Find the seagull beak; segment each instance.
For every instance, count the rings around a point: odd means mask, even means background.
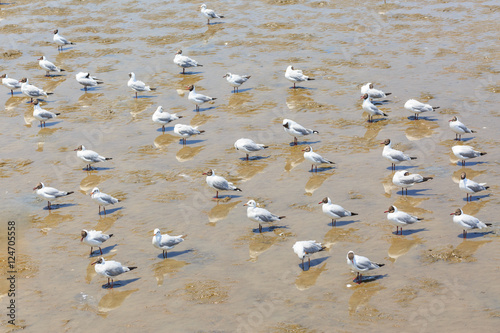
[[[361,96],[360,99],[364,99],[364,96]]]
[[[455,213],[451,213],[450,215],[455,215]]]
[[[83,241],[84,237],[82,237],[81,239],[81,243]]]
[[[388,213],[390,211],[384,211],[384,213]]]
[[[245,206],[249,206],[246,204],[242,205]]]
[[[99,262],[97,261],[94,262],[90,265],[93,265]]]
[[[304,148],[302,151],[306,151]]]
[[[34,188],[32,189],[35,190],[38,188],[36,187]]]
[[[322,204],[324,202],[322,201],[317,204]]]
[[[202,175],[207,175],[207,173],[202,173]]]

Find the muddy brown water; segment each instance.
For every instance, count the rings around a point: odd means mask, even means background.
[[[195,2],[101,1],[16,1],[0,4],[0,71],[14,78],[28,77],[32,83],[54,93],[41,106],[62,115],[42,129],[32,115],[32,107],[18,91],[13,98],[3,86],[0,93],[1,182],[2,244],[6,243],[6,220],[17,221],[17,326],[8,326],[4,312],[1,319],[6,331],[87,331],[139,331],[166,330],[176,332],[352,332],[360,329],[372,332],[495,331],[500,319],[498,214],[499,153],[498,146],[500,74],[498,40],[500,6],[494,1],[367,1],[270,1],[211,2],[207,6],[227,15],[208,27]],[[95,274],[88,248],[78,240],[82,228],[102,230],[115,235],[105,245],[105,257],[139,268],[115,279],[123,283],[112,290],[101,287],[107,280]],[[392,185],[390,163],[381,157],[382,141],[387,138],[418,160],[397,167],[436,177],[431,181],[411,188],[406,198]],[[453,115],[478,132],[467,136],[465,143],[489,154],[460,167],[451,152],[454,135],[447,126]],[[362,111],[359,88],[367,81],[392,94],[380,108],[389,114],[388,119],[368,124]],[[355,285],[345,258],[349,249],[385,264],[375,281]],[[275,229],[258,235],[257,225],[247,219],[244,203],[252,199],[284,218]],[[244,190],[216,202],[202,174],[211,167]],[[302,271],[291,247],[296,240],[321,240],[329,249],[313,256],[310,270]],[[391,205],[424,218],[422,223],[404,229],[404,236],[397,236],[383,213]],[[458,207],[495,227],[471,233],[466,241],[449,214]],[[50,212],[31,190],[38,182],[75,193]],[[318,202],[325,196],[360,215],[331,227]],[[165,258],[150,244],[154,229],[189,236]],[[466,204],[457,184],[463,170],[472,178],[492,186],[480,199]],[[280,123],[287,117],[320,132],[293,148]],[[81,144],[113,159],[86,173],[73,150]],[[300,151],[307,145],[336,163],[334,168],[312,174]],[[248,163],[231,145],[243,136],[271,146]],[[102,217],[88,195],[94,186],[122,200]],[[441,108],[414,122],[402,104],[411,97]],[[185,117],[167,126],[166,134],[150,119],[158,104]],[[182,146],[172,130],[175,123],[193,124],[207,131]],[[218,98],[196,114],[184,88],[195,83],[197,91]],[[177,48],[204,65],[183,76],[172,61]],[[294,90],[283,74],[290,63],[315,79]],[[79,71],[90,72],[106,83],[85,93],[73,76]],[[136,100],[126,84],[131,71],[158,91],[139,94]],[[42,55],[67,71],[47,79],[35,60]],[[236,95],[222,77],[227,72],[252,75]],[[6,251],[3,245],[0,254],[3,269],[0,289],[2,304],[7,304]],[[77,44],[58,52],[50,33],[54,29]]]

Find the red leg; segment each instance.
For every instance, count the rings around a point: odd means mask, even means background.
[[[102,254],[102,250],[99,246],[100,253],[102,256],[103,252]]]

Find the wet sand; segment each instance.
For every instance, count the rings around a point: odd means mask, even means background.
[[[500,319],[499,250],[497,207],[500,177],[498,143],[500,84],[498,16],[500,8],[494,1],[423,2],[296,1],[211,2],[207,6],[227,16],[208,26],[194,2],[100,1],[34,2],[20,1],[0,5],[0,34],[4,41],[0,51],[0,71],[18,79],[28,77],[31,83],[53,93],[41,107],[62,114],[42,129],[32,115],[33,108],[19,91],[12,97],[6,87],[0,87],[2,157],[0,167],[2,186],[0,206],[5,221],[14,220],[17,227],[18,327],[7,326],[7,330],[84,332],[91,324],[96,331],[149,331],[166,329],[177,332],[352,332],[356,330],[394,332],[495,331]],[[104,257],[138,268],[115,279],[122,284],[111,290],[102,287],[107,280],[95,273],[88,247],[79,241],[83,227],[115,234],[103,247]],[[392,185],[390,163],[381,156],[384,139],[418,159],[397,167],[435,178],[409,189],[406,198]],[[455,136],[447,126],[453,115],[478,132],[463,142],[489,154],[460,166],[451,152]],[[370,124],[361,107],[359,87],[368,81],[393,94],[379,107],[390,116]],[[373,273],[377,280],[355,285],[345,257],[349,250],[386,264]],[[259,235],[258,225],[247,219],[244,205],[250,198],[286,219]],[[244,191],[224,194],[225,198],[216,202],[201,173],[213,168]],[[328,250],[312,256],[310,271],[302,271],[291,245],[307,238],[325,243]],[[396,236],[384,213],[390,205],[425,219],[420,224],[404,228],[404,236]],[[450,215],[457,207],[495,226],[471,233],[466,240]],[[51,211],[31,190],[39,181],[62,190],[75,191]],[[151,243],[154,228],[173,234],[189,234],[164,260]],[[360,215],[340,220],[334,229],[318,204],[324,196]],[[97,165],[98,171],[87,172],[73,150],[81,144],[113,159]],[[290,147],[291,138],[281,129],[284,117],[320,132]],[[472,179],[492,186],[468,204],[457,184],[462,171]],[[242,136],[270,146],[247,163],[232,144]],[[316,151],[337,164],[314,174],[300,151],[310,143]],[[100,216],[88,193],[96,186],[122,201]],[[402,105],[411,97],[441,108],[416,120]],[[175,123],[192,124],[206,131],[183,146],[173,132]],[[185,117],[168,125],[165,133],[150,119],[157,106]],[[290,63],[315,79],[294,90],[283,74]],[[218,98],[196,113],[184,87],[194,83],[198,92]],[[204,64],[184,75],[172,61],[177,49]],[[73,76],[80,71],[89,72],[106,82],[85,93]],[[138,100],[126,85],[129,71],[158,91],[139,94]],[[60,76],[45,77],[36,60],[41,54],[65,70]],[[236,95],[222,77],[227,72],[252,75]],[[77,43],[60,52],[52,41],[52,30]],[[2,305],[8,301],[5,269],[0,280]],[[7,228],[0,228],[0,238],[5,245]],[[4,249],[0,254],[3,269],[8,256]]]

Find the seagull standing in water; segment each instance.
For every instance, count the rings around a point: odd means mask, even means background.
[[[33,188],[37,195],[42,198],[47,200],[48,204],[47,208],[51,211],[51,201],[53,201],[59,198],[64,197],[73,193],[75,192],[73,191],[61,191],[55,188],[45,186],[41,181],[37,186]]]
[[[465,166],[465,160],[471,159],[474,158],[481,156],[488,154],[487,153],[474,150],[474,148],[470,146],[466,145],[458,145],[452,147],[452,151],[455,156],[461,161],[462,166]]]
[[[131,89],[135,91],[135,97],[138,98],[137,94],[138,92],[149,91],[153,91],[157,89],[149,86],[146,86],[144,82],[137,80],[136,81],[135,73],[131,72],[129,74],[129,78],[130,78],[127,84]]]
[[[293,144],[296,145],[298,144],[297,136],[303,136],[311,134],[319,134],[319,132],[315,130],[309,129],[306,128],[294,121],[289,119],[284,119],[283,122],[283,127],[285,132],[295,138]]]
[[[402,196],[404,193],[404,189],[406,189],[406,195],[407,193],[407,188],[412,186],[416,184],[417,183],[425,182],[429,180],[433,179],[433,177],[424,177],[419,174],[411,174],[406,170],[400,170],[402,171],[397,171],[394,175],[392,180],[394,185],[398,186],[402,188]]]
[[[210,170],[202,174],[207,176],[206,177],[206,183],[211,187],[215,189],[216,189],[216,194],[215,198],[218,199],[218,192],[221,191],[241,191],[239,192],[243,191],[232,184],[234,183],[229,182],[224,178],[215,174],[212,168]]]
[[[91,230],[87,230],[83,229],[81,232],[81,242],[85,243],[91,247],[90,252],[90,256],[92,255],[93,251],[93,247],[98,247],[101,255],[103,254],[102,251],[101,247],[103,243],[113,236],[113,234],[103,234],[102,231]]]
[[[338,205],[332,203],[329,197],[325,197],[319,204],[322,204],[322,209],[323,213],[332,218],[332,227],[336,225],[336,220],[344,217],[351,216],[355,216],[359,214],[349,211]]]
[[[103,83],[102,81],[97,78],[90,75],[90,73],[79,72],[79,73],[75,75],[77,82],[84,86],[84,90],[87,91],[87,87],[93,87]]]
[[[460,141],[461,141],[461,136],[466,133],[476,133],[476,131],[470,129],[465,125],[462,122],[461,123],[455,115],[453,118],[449,120],[449,126],[452,131],[455,132],[456,136],[455,140]]]
[[[196,105],[196,111],[199,111],[199,105],[200,105],[206,102],[212,101],[218,99],[216,98],[210,97],[202,94],[196,93],[194,85],[191,85],[186,88],[190,91],[188,95],[188,99]]]
[[[56,66],[51,62],[47,60],[45,56],[43,56],[38,59],[39,61],[39,66],[46,71],[46,75],[44,76],[50,76],[50,72],[60,72],[65,71],[65,70]]]
[[[307,241],[297,241],[292,247],[294,251],[297,255],[302,261],[302,269],[305,270],[304,261],[305,257],[308,257],[308,261],[309,267],[307,268],[310,268],[310,255],[322,251],[326,249],[327,248],[320,243],[318,243],[314,240],[309,240]]]
[[[388,210],[383,213],[387,213],[387,218],[391,223],[397,227],[396,235],[398,234],[399,230],[400,227],[401,229],[400,234],[402,235],[403,230],[403,226],[404,226],[415,223],[424,219],[414,216],[402,211],[399,211],[395,206],[391,206]]]
[[[403,152],[392,148],[392,144],[390,139],[386,139],[385,141],[380,144],[385,144],[382,154],[382,156],[389,160],[392,163],[391,170],[395,170],[396,168],[396,164],[398,164],[404,161],[408,161],[413,160],[418,158],[416,157],[411,157],[403,153]]]
[[[187,144],[186,143],[186,139],[193,135],[195,135],[200,134],[206,132],[203,130],[198,130],[197,127],[193,127],[189,125],[181,124],[176,124],[174,127],[174,134],[181,137],[183,141],[183,145]]]
[[[56,118],[61,113],[54,113],[41,108],[37,99],[31,103],[34,105],[33,117],[39,121],[40,121],[40,127],[45,127],[46,125],[46,121],[52,119]]]
[[[4,75],[0,76],[2,79],[2,84],[11,90],[11,94],[13,97],[13,90],[15,90],[21,88],[22,83],[19,81],[15,79],[11,78],[9,78],[7,74],[2,74]]]
[[[233,93],[238,93],[239,86],[240,86],[248,80],[251,76],[249,75],[245,75],[239,76],[241,75],[233,74],[228,72],[223,76],[232,87],[233,85]]]
[[[288,66],[285,73],[285,78],[293,82],[294,85],[293,88],[296,88],[296,83],[305,81],[314,80],[314,78],[310,78],[310,77],[303,74],[302,70],[297,70],[292,66]]]
[[[249,158],[249,153],[251,153],[265,149],[269,147],[265,145],[256,143],[252,140],[247,138],[242,138],[238,140],[234,143],[234,147],[238,150],[242,150],[246,152],[246,159],[248,162]]]
[[[77,156],[87,163],[86,170],[88,171],[92,169],[91,164],[92,164],[109,160],[113,159],[112,158],[106,157],[100,155],[94,151],[85,149],[85,146],[81,145],[74,149],[74,151],[77,151]]]
[[[262,231],[262,227],[261,223],[269,223],[280,220],[287,216],[280,216],[273,214],[267,210],[263,208],[257,207],[257,203],[253,200],[249,200],[244,206],[248,206],[247,211],[247,217],[251,220],[259,223],[259,233],[263,232]]]
[[[119,202],[120,200],[113,197],[112,196],[105,193],[100,192],[100,191],[96,186],[92,191],[90,195],[93,200],[98,203],[99,207],[99,215],[101,212],[101,205],[103,208],[105,216],[106,215],[106,211],[105,206]]]
[[[54,33],[53,40],[57,45],[58,43],[58,50],[61,51],[63,50],[63,46],[68,45],[74,45],[76,44],[70,41],[69,41],[58,33],[59,32],[57,28],[53,33]]]
[[[184,117],[182,116],[177,116],[177,114],[171,114],[165,111],[164,111],[162,106],[158,106],[152,117],[153,122],[157,123],[162,124],[162,133],[166,132],[165,131],[165,125],[166,125],[172,121],[179,119]]]
[[[434,107],[428,104],[425,104],[418,101],[414,99],[410,99],[404,104],[404,108],[411,112],[415,114],[415,120],[418,120],[419,114],[426,112],[434,111],[441,107]]]
[[[466,174],[464,171],[461,175],[461,178],[459,182],[459,189],[466,192],[466,201],[472,201],[472,195],[487,189],[489,189],[489,186],[486,186],[486,183],[478,183],[472,180],[466,178]]]
[[[20,81],[21,85],[21,89],[22,93],[31,98],[30,102],[33,102],[33,98],[36,98],[44,96],[44,97],[48,97],[48,95],[53,93],[46,93],[44,90],[37,87],[28,83],[28,79],[23,77]]]
[[[207,9],[207,8],[206,4],[201,4],[200,7],[201,13],[208,19],[207,24],[210,24],[210,19],[220,18],[224,18],[224,16],[222,15],[216,14],[214,10],[210,9]]]
[[[185,69],[191,67],[202,67],[203,65],[198,63],[198,62],[186,56],[182,56],[182,50],[178,50],[173,60],[175,64],[183,69],[182,74],[185,74]]]
[[[466,239],[467,235],[467,230],[479,228],[477,229],[480,229],[486,228],[492,225],[491,223],[484,223],[475,217],[467,214],[464,214],[462,210],[457,208],[455,212],[449,215],[453,215],[453,222],[459,224],[463,229],[463,238]]]
[[[171,236],[167,234],[161,234],[160,229],[156,228],[154,231],[154,235],[152,241],[152,243],[154,247],[162,250],[163,252],[163,258],[167,258],[167,250],[173,249],[175,246],[184,241],[184,238],[188,236],[186,235]]]
[[[314,152],[313,151],[311,146],[309,146],[304,149],[305,150],[301,150],[304,151],[304,158],[312,163],[311,170],[310,169],[311,173],[314,169],[317,173],[318,167],[318,165],[323,164],[335,164],[335,163],[324,158],[320,155]]]
[[[353,251],[349,251],[347,255],[347,263],[353,271],[357,272],[357,277],[353,281],[361,284],[362,274],[360,274],[368,271],[379,268],[386,264],[381,264],[370,261],[369,259],[363,256],[355,255]]]
[[[368,94],[370,98],[384,98],[392,94],[390,93],[386,93],[380,90],[374,88],[374,85],[371,83],[367,83],[361,87],[361,95]]]
[[[369,114],[368,121],[369,122],[373,122],[373,116],[377,115],[381,115],[387,117],[388,115],[377,108],[371,101],[369,95],[366,93],[360,98],[364,100],[362,104],[362,108]]]
[[[132,267],[122,266],[121,262],[113,261],[105,261],[102,256],[100,259],[92,263],[92,265],[95,265],[95,269],[96,273],[103,276],[108,278],[108,283],[106,287],[113,288],[114,284],[113,279],[117,276],[121,274],[132,270],[138,267]],[[110,282],[111,279],[111,284]]]

